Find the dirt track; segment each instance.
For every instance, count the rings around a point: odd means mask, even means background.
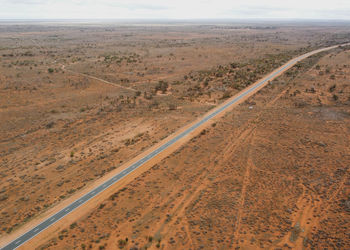
[[[82,208],[80,208],[75,211],[55,225],[50,228],[44,232],[38,237],[30,243],[35,245],[40,244],[41,240],[39,239],[45,239],[47,235],[53,232],[58,230],[62,227],[68,223],[73,221],[77,219],[78,215],[82,216],[88,212],[90,208],[95,207],[97,203],[103,201],[113,193],[124,184],[128,183],[141,173],[145,171],[165,157],[174,151],[193,137],[199,134],[204,128],[211,123],[207,123],[197,129],[189,136],[176,143],[175,145],[168,149],[151,161],[146,164],[131,175],[126,178],[121,182],[116,184],[113,188],[111,188],[102,194],[92,200]],[[63,207],[71,201],[77,198],[81,194],[87,191],[92,189],[112,176],[121,171],[133,162],[140,158],[144,155],[151,151],[155,148],[169,140],[189,127],[194,123],[192,123],[187,126],[183,128],[179,131],[145,152],[140,156],[132,160],[126,164],[120,169],[118,171],[112,172],[98,181],[93,185],[76,194],[70,198],[66,200],[61,204],[41,217],[41,219],[48,217],[53,213]],[[24,231],[34,225],[37,224],[38,220],[33,220],[24,227],[11,235],[11,238],[21,234]],[[253,92],[246,96],[237,103],[229,108],[231,108],[237,105],[258,91],[268,83],[267,81],[264,85],[262,85]],[[326,49],[321,49],[314,52],[313,53],[309,53],[299,59],[302,59],[313,54],[326,50]],[[209,112],[214,112],[216,109],[230,101],[236,97],[236,95],[225,102],[215,109]],[[294,65],[290,65],[274,77],[276,77],[281,74]],[[260,82],[257,82],[247,89],[253,88]],[[221,113],[218,117],[224,115],[228,110],[224,111],[226,112]],[[10,237],[6,237],[5,241],[9,240]],[[331,49],[337,46],[334,46],[327,49]],[[264,78],[267,78],[271,75],[269,75]]]

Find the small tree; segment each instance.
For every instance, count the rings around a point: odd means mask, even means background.
[[[223,94],[222,99],[226,99],[230,97],[231,95],[230,91],[225,91]]]
[[[329,88],[329,92],[333,92],[336,88],[336,85],[334,84]]]
[[[166,93],[166,92],[168,88],[168,83],[166,81],[160,80],[162,81],[159,81],[155,88],[155,90],[156,92],[160,90],[160,92],[161,90],[163,94]]]

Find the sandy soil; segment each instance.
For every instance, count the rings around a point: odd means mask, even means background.
[[[177,249],[182,248],[235,248],[239,246],[244,249],[269,248],[348,248],[350,243],[347,236],[349,212],[348,189],[350,175],[348,166],[350,161],[349,126],[350,117],[348,80],[350,69],[347,61],[350,51],[338,51],[320,58],[312,58],[298,68],[293,68],[294,76],[284,76],[235,109],[171,155],[106,200],[92,212],[65,229],[43,246],[53,249],[72,248],[149,248]],[[327,75],[320,74],[327,66],[332,68]],[[316,83],[315,92],[311,93],[307,90]],[[337,82],[336,90],[330,92],[333,82]],[[318,103],[319,96],[327,97],[324,102]],[[333,73],[337,76],[333,81],[328,80]],[[332,92],[340,96],[337,100],[333,99]],[[330,61],[336,62],[337,68],[331,66]]]
[[[171,41],[162,39],[162,29],[130,36],[130,29],[119,31],[106,31],[102,28],[81,28],[92,32],[84,36],[64,27],[59,32],[44,28],[37,33],[20,30],[7,32],[1,27],[2,54],[0,111],[2,119],[1,128],[1,168],[0,203],[2,236],[6,235],[37,216],[43,216],[48,209],[62,202],[96,184],[96,179],[102,178],[167,135],[224,100],[244,87],[244,82],[250,82],[292,56],[303,52],[299,48],[309,45],[313,47],[322,46],[319,37],[342,39],[343,28],[329,29],[326,33],[324,28],[291,28],[277,28],[281,34],[274,38],[276,30],[243,29],[226,31],[210,27],[195,32],[191,30],[176,30]],[[196,171],[202,171],[209,156],[217,154],[220,159],[223,144],[214,144],[232,141],[241,134],[231,131],[248,124],[235,124],[231,119],[221,124],[228,123],[237,127],[225,127],[216,134],[218,141],[211,141],[207,148],[209,151],[193,158],[203,163],[198,164],[184,155],[166,173],[144,183],[149,171],[120,193],[138,185],[150,191],[142,196],[129,195],[131,199],[126,199],[125,206],[118,199],[118,208],[109,202],[111,214],[104,214],[99,220],[95,214],[107,210],[103,208],[94,210],[95,205],[91,205],[92,213],[79,220],[78,225],[85,223],[89,232],[72,233],[69,228],[69,237],[59,236],[47,244],[58,247],[86,246],[99,247],[113,247],[119,245],[118,241],[128,237],[128,246],[149,244],[156,248],[156,237],[161,239],[160,247],[181,246],[171,243],[178,232],[177,226],[168,227],[162,224],[163,218],[171,220],[171,216],[163,213],[168,210],[156,203],[172,205],[173,199],[178,202],[171,188],[181,193],[183,187],[187,198],[180,201],[180,218],[186,218],[187,209],[207,186],[207,180]],[[285,98],[302,111],[308,102],[315,106],[320,104],[332,107],[346,102],[346,77],[343,84],[338,83],[347,72],[341,65],[347,65],[347,55],[340,54],[320,60],[320,69],[313,71],[308,90],[296,89],[276,88],[275,99],[271,101],[271,108]],[[137,239],[132,238],[136,219],[125,219],[122,215],[130,211],[126,217],[144,215],[138,209],[145,210],[151,217],[142,231],[138,226]],[[61,64],[70,70],[91,75],[125,86],[140,90],[140,96],[125,88],[119,88],[63,70]],[[170,171],[179,164],[180,169],[189,167],[184,174],[199,176],[188,179],[184,177],[182,186],[163,176],[174,175]],[[102,236],[89,227],[102,223],[107,217],[116,222],[104,229],[109,236],[90,243],[89,239]],[[248,190],[255,162],[250,156],[246,164],[252,167],[244,171],[244,190]],[[200,247],[194,236],[195,224],[184,227],[191,242],[187,246]],[[244,194],[237,202],[237,214],[242,214],[248,196]],[[267,52],[273,54],[266,68],[258,69]],[[160,80],[166,80],[169,86],[164,93],[156,90]],[[191,188],[187,191],[187,183],[199,180],[201,188],[196,191]],[[246,216],[236,215],[239,228],[246,223]],[[254,99],[247,104],[251,111],[256,111],[258,102]],[[173,155],[152,170],[157,175],[164,165]],[[314,86],[315,79],[330,79],[324,85]],[[226,83],[238,78],[243,80],[238,87]],[[192,142],[174,155],[179,154],[188,147],[202,146],[202,142],[196,146]],[[46,42],[32,41],[40,33]],[[342,63],[330,64],[333,58],[341,57]],[[235,134],[231,137],[222,137],[225,130]],[[222,171],[216,163],[211,166],[215,171]],[[141,35],[146,43],[142,45],[138,44]],[[106,39],[96,40],[96,32]],[[168,185],[164,191],[158,190],[163,184]],[[228,158],[237,151],[227,151]],[[84,46],[80,46],[82,37],[86,39]],[[123,229],[122,233],[115,230],[115,226]],[[329,83],[337,80],[335,88]],[[242,60],[247,64],[235,65]],[[232,235],[239,237],[237,229]],[[158,220],[152,217],[159,212]],[[207,138],[206,132],[199,138]],[[48,68],[52,68],[54,73],[48,72]],[[297,73],[287,76],[293,78]],[[255,72],[251,76],[246,72]],[[210,151],[213,147],[219,151]],[[193,162],[191,166],[184,162]],[[143,237],[152,236],[152,240]],[[347,146],[339,145],[344,150]],[[154,225],[155,231],[149,226]]]
[[[300,68],[291,69],[305,71],[293,77],[283,76],[220,120],[190,142],[113,195],[87,216],[77,221],[43,246],[53,249],[77,247],[82,248],[152,248],[175,249],[220,248],[224,249],[240,247],[244,249],[269,248],[348,248],[350,244],[348,240],[349,214],[348,188],[350,175],[348,166],[350,161],[349,126],[350,119],[348,78],[350,72],[348,62],[350,51],[338,52],[309,60]],[[337,81],[337,89],[333,92],[340,96],[335,101],[328,89]],[[323,75],[318,73],[330,66],[330,73]],[[312,93],[305,90],[313,86],[316,92]],[[329,81],[331,73],[336,74],[336,79]],[[320,95],[326,101],[318,103]]]

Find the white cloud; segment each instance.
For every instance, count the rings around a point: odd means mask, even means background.
[[[140,19],[145,18],[193,19],[200,18],[285,18],[346,19],[350,20],[350,1],[347,0],[283,0],[200,0],[117,0],[0,0],[0,18],[4,19],[29,18],[50,18],[54,19],[59,18],[92,18],[136,18]]]

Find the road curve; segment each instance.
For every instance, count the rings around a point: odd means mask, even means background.
[[[8,250],[17,248],[57,222],[70,213],[114,184],[140,167],[166,149],[170,147],[178,141],[193,132],[198,128],[226,111],[231,107],[255,93],[263,87],[271,80],[277,77],[300,61],[308,57],[317,53],[335,48],[339,46],[350,45],[348,44],[343,44],[316,50],[305,54],[291,60],[268,75],[229,99],[204,115],[204,116],[182,132],[177,132],[171,140],[163,139],[164,143],[160,143],[158,147],[140,159],[129,166],[100,185],[73,202],[25,233],[8,243],[1,248],[4,250]]]

